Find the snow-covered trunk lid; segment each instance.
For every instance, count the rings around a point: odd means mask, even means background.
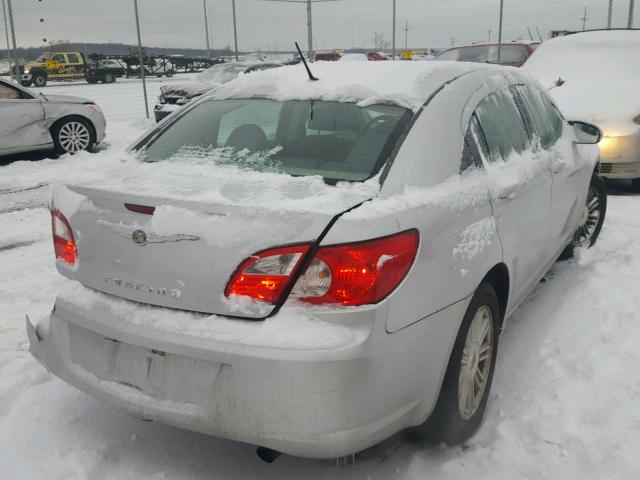
[[[259,251],[280,245],[316,241],[335,214],[331,212],[316,212],[272,211],[253,206],[249,207],[180,200],[167,200],[152,196],[127,194],[95,188],[71,186],[55,186],[52,198],[52,207],[62,212],[69,221],[77,244],[78,262],[72,267],[58,260],[57,265],[60,273],[96,290],[142,303],[192,311],[249,318],[264,318],[275,308],[267,303],[225,298],[225,289],[230,278],[242,261]]]

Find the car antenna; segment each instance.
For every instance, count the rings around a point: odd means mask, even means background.
[[[311,71],[306,60],[305,59],[303,54],[298,43],[299,42],[295,42],[295,45],[305,67],[307,71],[310,81],[318,81],[319,79],[314,76]]]

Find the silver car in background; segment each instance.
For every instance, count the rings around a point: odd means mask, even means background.
[[[46,368],[65,381],[136,416],[304,457],[335,458],[361,451],[406,428],[417,427],[429,440],[457,444],[470,437],[479,427],[489,395],[502,325],[565,250],[594,244],[604,220],[607,196],[597,172],[599,130],[585,123],[567,124],[544,89],[527,75],[512,68],[445,62],[364,62],[360,65],[328,62],[312,66],[320,81],[309,83],[301,67],[287,67],[243,77],[198,100],[148,134],[132,148],[139,154],[139,173],[110,183],[57,186],[52,195],[53,234],[58,272],[72,280],[58,297],[51,316],[26,323],[32,353]],[[229,176],[215,176],[231,167]]]
[[[26,88],[0,79],[0,155],[6,155],[34,151],[54,149],[58,154],[78,152],[84,150],[90,150],[105,138],[106,128],[106,120],[100,108],[91,100],[71,96],[38,94]]]
[[[566,117],[571,120],[584,120],[598,126],[603,132],[603,137],[599,145],[601,154],[600,174],[605,178],[616,179],[630,179],[636,187],[640,188],[640,96],[637,89],[640,84],[640,30],[615,30],[579,32],[547,41],[531,56],[524,67],[546,86],[551,87],[556,80],[561,79],[561,86],[551,88],[550,92]]]

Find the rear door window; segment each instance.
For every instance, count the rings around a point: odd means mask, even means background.
[[[507,161],[515,154],[520,154],[530,148],[529,139],[523,119],[512,95],[508,89],[502,89],[486,97],[477,108],[476,113],[488,151],[489,160],[493,162],[502,160]]]
[[[80,60],[78,55],[76,54],[67,54],[67,58],[69,63],[74,63],[72,64],[80,63]]]

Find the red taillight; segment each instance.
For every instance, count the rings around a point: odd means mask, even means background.
[[[417,253],[419,238],[418,230],[411,230],[391,236],[358,243],[320,247],[293,288],[292,295],[306,302],[316,304],[337,304],[352,306],[378,303],[389,295],[402,281],[410,269]],[[278,303],[310,248],[308,244],[276,248],[260,252],[244,261],[233,276],[225,291],[225,296],[239,295],[274,304]]]
[[[65,216],[57,210],[51,210],[53,242],[56,258],[74,266],[77,261],[78,257],[77,249],[71,227]]]
[[[273,304],[277,303],[290,281],[293,274],[310,248],[309,244],[302,244],[286,247],[281,247],[262,251],[245,260],[234,274],[225,291],[226,296],[236,295],[248,297]]]
[[[304,301],[315,304],[341,304],[347,306],[353,306],[378,303],[389,295],[402,281],[413,264],[419,244],[419,234],[415,229],[387,237],[351,244],[321,247],[305,272],[299,279],[293,291],[294,295]]]

